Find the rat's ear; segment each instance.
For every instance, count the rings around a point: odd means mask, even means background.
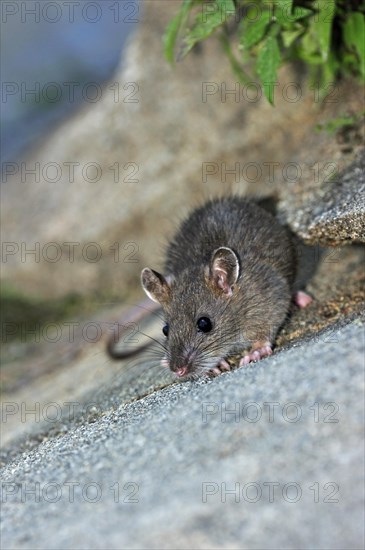
[[[210,277],[214,286],[224,292],[228,297],[232,295],[232,288],[239,276],[239,262],[237,257],[233,250],[227,247],[220,247],[214,251],[211,261],[210,270]]]
[[[166,279],[159,273],[149,268],[142,269],[141,280],[142,286],[145,292],[149,298],[158,303],[162,304],[168,302],[170,297],[170,288]]]

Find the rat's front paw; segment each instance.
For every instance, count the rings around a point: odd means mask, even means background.
[[[253,361],[257,361],[272,354],[272,348],[270,342],[266,342],[262,345],[259,344],[259,347],[253,347],[251,352],[242,357],[239,363],[239,367],[245,366],[249,364],[249,363]]]
[[[231,366],[228,362],[223,359],[218,363],[218,365],[217,366],[207,371],[206,372],[205,374],[209,376],[216,376],[224,372],[231,370]]]

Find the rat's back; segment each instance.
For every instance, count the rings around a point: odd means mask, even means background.
[[[262,263],[269,264],[286,277],[291,285],[295,272],[295,251],[288,231],[268,212],[253,202],[237,196],[231,196],[212,200],[194,210],[182,224],[168,247],[166,259],[165,272],[177,275],[184,270],[193,269],[200,265],[208,264],[214,251],[220,247],[228,247],[235,251],[240,261],[242,270],[248,269],[252,266]]]

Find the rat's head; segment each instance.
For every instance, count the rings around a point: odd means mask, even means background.
[[[166,357],[163,362],[179,377],[200,373],[215,367],[235,346],[239,338],[239,332],[235,327],[236,311],[234,298],[237,291],[236,283],[239,276],[239,262],[235,253],[230,248],[222,247],[214,251],[210,260],[205,266],[185,270],[175,277],[162,275],[148,268],[143,269],[141,276],[142,285],[147,295],[163,307],[166,323],[162,329],[166,339]]]

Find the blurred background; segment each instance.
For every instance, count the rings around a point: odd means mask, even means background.
[[[53,127],[55,123],[88,102],[86,85],[94,83],[101,87],[111,77],[117,66],[123,62],[124,47],[129,34],[135,30],[142,12],[142,3],[137,1],[91,2],[84,0],[66,3],[61,0],[54,2],[42,2],[2,1],[1,41],[2,120],[1,133],[2,162],[16,160],[23,151]],[[90,87],[90,99],[96,96],[96,88]]]
[[[1,158],[4,211],[9,214],[8,224],[4,221],[3,229],[14,223],[15,213],[3,187],[9,185],[15,186],[15,203],[22,202],[22,184],[37,185],[44,166],[40,167],[39,172],[31,176],[26,171],[31,168],[31,155],[44,144],[55,129],[75,113],[94,105],[100,101],[108,85],[112,87],[111,93],[116,97],[119,92],[112,77],[116,70],[123,67],[126,42],[135,31],[141,18],[143,3],[138,0],[128,2],[123,0],[95,2],[84,0],[73,2],[47,2],[14,0],[1,3],[1,81],[2,91],[1,114]],[[11,344],[9,357],[6,350],[2,357],[6,364],[9,358],[28,356],[39,353],[38,336],[29,338],[27,330],[38,332],[49,322],[55,322],[90,310],[90,306],[96,299],[94,293],[86,299],[82,298],[82,285],[71,284],[52,302],[46,300],[42,282],[32,289],[6,275],[2,279],[1,293],[2,307],[2,344]],[[25,281],[30,281],[29,264],[34,264],[31,269],[41,262],[44,267],[44,257],[26,255],[15,260],[13,267],[18,273],[22,266],[28,265]],[[20,250],[25,241],[8,241],[5,237],[2,252],[9,246]],[[44,205],[39,205],[38,214],[49,221],[51,214]],[[58,295],[57,283],[51,281],[50,297]],[[26,214],[28,222],[35,217],[36,208]],[[30,238],[30,242],[43,248],[44,242]],[[7,256],[2,255],[2,266],[6,270]],[[25,176],[21,174],[20,166],[24,166]],[[39,278],[37,269],[33,280]],[[13,172],[16,176],[9,182]],[[44,277],[49,280],[49,272]],[[60,192],[67,192],[66,187]],[[24,222],[24,211],[21,216]]]

